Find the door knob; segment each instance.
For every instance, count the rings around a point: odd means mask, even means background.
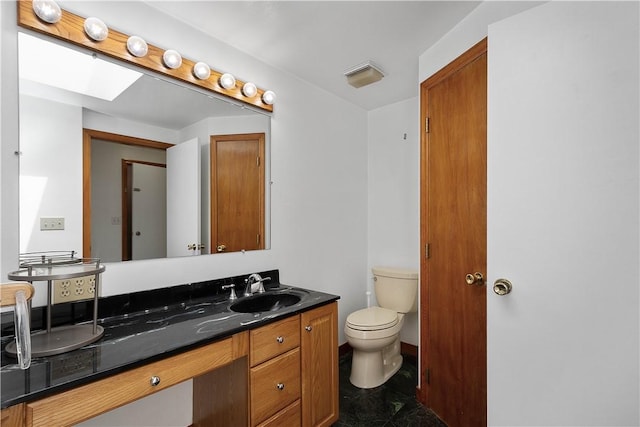
[[[495,293],[500,296],[502,296],[506,295],[510,293],[512,289],[512,285],[510,281],[506,279],[498,279],[494,282],[493,289],[494,293]]]
[[[467,274],[465,278],[467,284],[470,285],[475,285],[473,284],[480,286],[484,284],[484,279],[482,274],[483,273],[477,272],[473,274]]]
[[[217,252],[222,252],[226,251],[226,245],[222,244],[217,246]]]

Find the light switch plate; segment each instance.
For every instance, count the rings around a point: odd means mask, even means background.
[[[40,231],[59,230],[64,230],[65,226],[65,222],[64,218],[60,217],[54,217],[56,218],[48,217],[46,218],[42,217],[40,219]]]

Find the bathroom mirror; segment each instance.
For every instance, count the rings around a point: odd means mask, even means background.
[[[224,203],[212,203],[211,195],[222,194],[211,174],[213,159],[210,149],[219,139],[262,140],[261,174],[257,186],[262,196],[249,203],[260,207],[258,244],[252,247],[229,247],[229,250],[269,249],[269,178],[270,116],[249,107],[236,105],[230,101],[129,65],[123,65],[73,46],[21,32],[19,36],[20,112],[20,252],[55,250],[75,250],[79,255],[100,257],[103,262],[208,254],[227,251],[227,245],[210,241],[222,225],[211,209]],[[212,170],[238,169],[219,160]],[[152,186],[161,196],[149,196]],[[171,158],[165,153],[172,151],[182,151]],[[146,249],[142,250],[141,240],[147,240]],[[76,63],[74,57],[79,57],[84,63]],[[236,193],[244,187],[235,185]],[[86,173],[88,163],[92,174]]]

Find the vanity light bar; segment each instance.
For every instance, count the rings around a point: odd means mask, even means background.
[[[18,0],[18,25],[25,28],[60,39],[73,44],[84,47],[122,61],[137,65],[144,68],[231,98],[272,113],[275,94],[271,91],[267,91],[257,88],[253,83],[237,80],[227,73],[222,73],[210,68],[208,77],[203,63],[181,58],[181,63],[177,62],[177,57],[173,54],[173,60],[165,59],[165,54],[170,52],[147,43],[138,36],[129,36],[123,33],[110,29],[103,40],[98,41],[90,36],[85,29],[85,18],[78,16],[61,8],[61,17],[55,22],[50,23],[38,17],[34,9],[36,3],[41,4],[42,0]],[[47,0],[47,3],[56,3],[52,0]],[[231,76],[233,80],[226,77]]]

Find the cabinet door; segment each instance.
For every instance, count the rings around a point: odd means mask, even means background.
[[[301,321],[302,397],[303,427],[318,426],[329,426],[337,420],[339,415],[338,408],[338,344],[337,315],[337,302],[302,313]]]
[[[25,412],[24,404],[16,404],[18,405],[11,406],[0,411],[0,426],[5,427],[22,427],[24,424],[24,410]]]

